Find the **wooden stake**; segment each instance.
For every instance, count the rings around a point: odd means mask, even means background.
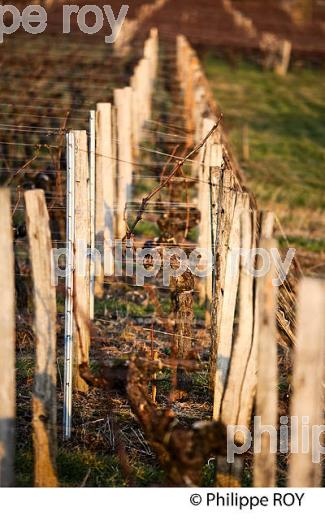
[[[210,219],[211,245],[214,264],[216,260],[216,256],[218,240],[219,222],[220,218],[219,211],[221,209],[219,206],[220,200],[221,178],[221,169],[223,165],[223,150],[221,144],[214,143],[211,147],[210,168],[210,175],[209,179],[210,183]],[[215,269],[213,269],[212,278],[212,292],[211,290],[212,297],[211,301],[215,297],[216,287],[216,274]]]
[[[199,181],[198,188],[199,192],[198,197],[198,202],[199,210],[201,215],[199,227],[199,248],[205,251],[205,250],[212,251],[211,236],[211,220],[210,197],[210,187],[209,183],[210,179],[210,170],[211,152],[212,140],[210,138],[202,149],[199,157],[199,161],[201,164],[199,171]],[[208,302],[212,302],[212,275],[204,277],[200,281],[199,289],[200,295],[200,301],[201,305],[208,305]],[[215,120],[206,118],[203,123],[202,138],[206,136],[215,124]]]
[[[90,260],[90,313],[90,319],[93,320],[95,313],[95,294],[96,262],[97,260],[95,256],[96,238],[96,110],[90,110],[89,129],[90,134],[89,139],[89,211],[90,239],[90,246],[92,254]],[[67,191],[67,206],[69,206],[69,199],[70,195]],[[67,232],[67,243],[69,240],[69,229]],[[67,165],[69,170],[68,162],[69,164],[69,157],[67,157]],[[66,215],[69,219],[69,210]]]
[[[152,78],[153,82],[156,79],[158,71],[159,59],[159,36],[158,29],[156,28],[152,28],[150,32],[150,37],[152,41],[152,49],[153,47],[152,54]]]
[[[143,136],[143,127],[147,117],[147,110],[145,98],[146,90],[146,80],[145,76],[146,72],[147,62],[145,59],[141,59],[138,66],[138,87],[137,91],[138,107],[138,132],[137,134],[138,142],[140,142]]]
[[[262,289],[263,285],[259,277],[256,282],[255,301],[253,297],[255,283],[252,275],[247,269],[246,260],[243,255],[241,259],[240,282],[239,318],[239,327],[237,336],[231,351],[231,362],[223,396],[221,386],[220,391],[221,397],[216,396],[214,409],[215,413],[214,419],[220,419],[227,425],[241,425],[248,428],[250,423],[256,389],[256,372],[260,325],[261,316],[258,303],[262,297]],[[255,248],[256,226],[256,214],[248,212],[249,202],[248,195],[244,195],[243,205],[246,210],[241,215],[241,247],[245,249]],[[230,465],[223,459],[218,458],[217,486],[241,486],[242,461],[238,460],[235,464]],[[272,214],[267,213],[262,215],[261,220],[259,247],[263,247],[263,240],[271,237],[274,219]],[[242,432],[238,432],[235,440],[240,443],[245,441]],[[218,415],[218,409],[221,409],[221,416]],[[221,408],[216,407],[220,402]]]
[[[247,270],[245,257],[241,255],[240,263],[239,298],[238,323],[238,332],[232,349],[231,362],[230,368],[221,408],[221,420],[227,425],[234,425],[239,424],[238,421],[242,397],[246,390],[246,368],[251,354],[253,334],[254,316],[254,276]],[[249,211],[249,200],[245,197],[244,204],[244,210],[241,216],[241,248],[248,251],[256,247],[256,213]],[[250,414],[245,420],[244,426],[249,426],[250,418]]]
[[[240,257],[239,299],[238,332],[232,348],[229,372],[221,404],[221,421],[228,426],[233,426],[239,424],[238,419],[242,396],[246,393],[246,368],[251,352],[253,333],[254,307],[254,279],[252,275],[246,268],[244,255]],[[247,251],[256,246],[255,236],[256,234],[256,213],[249,211],[249,198],[246,194],[243,198],[243,210],[241,218],[240,247]],[[242,460],[235,460],[233,464],[228,464],[224,458],[218,457],[217,462],[217,485],[223,487],[232,486],[239,487],[241,484],[242,466],[243,468]],[[248,427],[250,422],[250,415],[245,418],[244,426]]]
[[[277,74],[281,76],[285,76],[287,74],[290,64],[292,48],[292,44],[289,40],[284,40],[282,43],[281,62],[276,65],[275,70]]]
[[[261,427],[270,426],[277,430],[278,416],[277,409],[278,401],[277,338],[276,316],[277,310],[277,288],[272,281],[276,279],[276,267],[273,260],[269,271],[259,279],[260,287],[258,293],[258,310],[259,314],[258,321],[260,325],[258,332],[257,377],[256,408],[255,415],[260,422]],[[270,434],[266,431],[259,431],[255,424],[254,433],[261,436],[260,454],[258,450],[259,446],[254,441],[254,487],[276,487],[276,463],[277,437],[275,437],[275,443],[271,441]],[[272,248],[277,248],[277,242],[273,240],[262,240],[259,247],[270,254]]]
[[[217,239],[218,245],[216,253],[216,263],[215,268],[216,284],[214,301],[215,311],[214,311],[217,318],[217,322],[212,332],[212,337],[210,359],[210,387],[213,392],[215,391],[215,381],[217,362],[217,353],[219,342],[223,302],[225,293],[225,278],[230,234],[236,202],[236,192],[233,188],[233,173],[229,170],[225,170],[222,174],[220,180],[219,197],[219,201],[217,209],[219,223],[218,224],[218,234]]]
[[[239,425],[249,425],[247,422],[251,416],[254,401],[256,393],[257,377],[257,362],[259,338],[259,332],[261,324],[259,319],[261,315],[259,310],[260,294],[263,286],[260,278],[255,279],[254,323],[253,341],[250,354],[247,360],[246,371],[243,388],[241,394],[238,416],[237,420]],[[258,248],[264,239],[265,240],[273,238],[274,214],[270,212],[262,212],[260,219],[259,229]]]
[[[316,425],[323,425],[323,411],[324,405],[323,392],[325,345],[325,281],[305,278],[300,282],[298,296],[297,337],[294,356],[293,393],[291,408],[291,420],[295,422],[298,434],[292,439],[289,478],[289,487],[321,487],[322,473],[322,463],[313,462],[313,449],[321,440],[319,435],[313,435],[312,427]]]
[[[95,241],[96,249],[98,249],[103,257],[104,227],[105,229],[104,203],[104,179],[102,146],[104,146],[105,140],[102,132],[101,123],[103,119],[99,113],[97,106],[95,127],[96,139],[95,147],[96,151],[95,156],[96,186],[95,199]],[[104,285],[103,258],[101,258],[100,266],[96,261],[95,268],[95,296],[98,298],[102,298],[104,293]],[[99,133],[101,133],[101,137],[99,137]],[[105,116],[105,110],[104,112],[104,118]]]
[[[112,276],[114,272],[113,245],[115,233],[115,216],[114,212],[115,196],[115,185],[113,161],[112,130],[112,106],[108,103],[97,103],[96,126],[96,171],[97,177],[101,179],[100,183],[102,187],[102,195],[99,196],[102,201],[102,207],[97,209],[102,211],[103,215],[101,219],[103,224],[103,228],[97,236],[102,239],[104,245],[100,249],[104,258],[104,276]]]
[[[242,133],[242,142],[243,156],[243,160],[245,161],[249,161],[250,157],[250,152],[249,133],[249,129],[247,125],[244,125]]]
[[[34,301],[35,309],[34,328],[36,340],[36,360],[33,397],[33,421],[34,465],[34,479],[36,487],[57,487],[56,466],[57,420],[56,385],[56,291],[51,282],[52,254],[52,248],[48,213],[44,193],[40,190],[33,190],[25,193],[27,230],[29,241],[34,290]]]
[[[11,212],[10,190],[1,188],[0,191],[0,219],[1,223],[0,242],[0,249],[3,259],[0,264],[0,292],[3,303],[3,310],[0,314],[0,335],[1,339],[0,358],[0,472],[0,487],[8,487],[14,485],[14,462],[15,440],[15,423],[16,405],[15,401],[16,393],[15,370],[15,302],[14,271],[14,263]]]
[[[207,221],[209,237],[208,242],[212,255],[212,272],[206,278],[207,307],[206,310],[206,326],[210,328],[213,312],[213,302],[215,297],[216,287],[216,278],[215,265],[218,235],[218,215],[219,193],[221,173],[221,169],[223,162],[223,154],[222,145],[214,143],[208,149],[208,154],[210,150],[208,183],[206,185],[209,192],[209,209],[210,215],[207,215]]]
[[[214,399],[213,416],[214,420],[218,420],[220,416],[221,406],[230,364],[230,358],[233,340],[233,333],[236,303],[238,290],[239,278],[239,259],[238,250],[240,246],[240,216],[244,208],[244,196],[237,192],[235,200],[235,208],[229,222],[229,239],[225,245],[226,249],[224,258],[219,260],[224,262],[224,280],[222,294],[222,298],[220,298],[220,310],[216,333],[217,357],[214,390]]]
[[[142,81],[143,79],[142,88],[142,95],[141,97],[144,109],[143,119],[142,123],[142,127],[144,126],[145,122],[151,118],[151,88],[152,82],[151,84],[150,63],[150,59],[143,59],[143,72]]]
[[[130,198],[131,192],[133,165],[132,163],[132,90],[129,86],[123,89],[116,89],[114,92],[114,100],[117,111],[117,127],[118,149],[118,166],[117,189],[117,233],[119,238],[123,238],[126,233],[125,211],[127,202]]]
[[[140,143],[140,105],[141,101],[140,90],[140,66],[138,65],[134,68],[134,73],[131,79],[130,84],[132,91],[132,141],[134,153],[134,157],[138,157],[139,153],[138,147]]]
[[[75,259],[74,282],[74,311],[75,325],[73,361],[73,388],[78,391],[82,392],[86,392],[88,387],[84,380],[79,376],[79,365],[82,363],[89,363],[90,333],[89,328],[90,319],[89,308],[89,292],[90,287],[89,270],[89,258],[87,254],[87,250],[90,240],[89,211],[88,183],[89,181],[88,158],[87,143],[87,133],[84,131],[74,131],[75,147],[75,155],[74,159],[75,169]]]

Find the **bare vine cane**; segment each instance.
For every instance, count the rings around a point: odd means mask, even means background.
[[[143,214],[149,201],[166,186],[167,186],[171,179],[178,173],[185,163],[198,153],[198,152],[205,144],[211,136],[217,129],[219,125],[223,118],[223,113],[221,113],[218,119],[214,125],[202,141],[187,154],[183,159],[179,160],[169,175],[164,179],[145,197],[143,199],[135,220],[132,225],[128,227],[126,235],[123,237],[123,241],[132,237],[135,229],[137,225],[142,219]]]

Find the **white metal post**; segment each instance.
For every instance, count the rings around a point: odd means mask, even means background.
[[[90,137],[89,180],[89,190],[90,212],[90,247],[91,251],[90,264],[90,320],[94,319],[95,282],[96,261],[95,248],[95,226],[96,228],[95,214],[96,200],[95,202],[96,192],[96,110],[90,110],[90,120],[89,124],[90,132]]]
[[[67,202],[66,231],[66,244],[67,248],[66,263],[66,284],[65,307],[65,327],[64,350],[64,395],[63,424],[64,438],[68,440],[71,436],[72,408],[72,376],[73,354],[74,313],[73,304],[73,282],[74,260],[74,243],[75,221],[74,199],[75,179],[75,167],[74,163],[75,149],[74,134],[71,132],[67,134],[67,192],[66,196]]]

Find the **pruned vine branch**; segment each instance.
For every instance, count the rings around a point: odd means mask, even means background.
[[[145,197],[143,199],[140,207],[136,217],[132,225],[128,229],[126,234],[123,240],[131,238],[137,225],[142,219],[143,214],[149,201],[166,186],[167,186],[171,179],[178,173],[185,163],[198,153],[201,148],[202,148],[217,129],[223,117],[222,112],[214,125],[208,133],[201,142],[186,155],[183,159],[179,160],[171,172],[166,178],[162,178],[161,182]]]

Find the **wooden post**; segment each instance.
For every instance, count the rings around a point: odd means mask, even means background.
[[[153,37],[152,28],[150,36],[145,43],[144,48],[144,58],[146,58],[149,62],[149,75],[151,87],[152,88],[155,76],[155,43]]]
[[[33,190],[25,193],[27,230],[29,241],[34,291],[34,304],[35,308],[34,327],[36,342],[36,360],[33,397],[33,428],[34,458],[34,479],[36,487],[57,487],[56,466],[57,420],[56,385],[56,293],[55,288],[51,282],[52,254],[52,248],[48,213],[44,193],[40,190]]]
[[[117,189],[118,167],[118,145],[117,122],[117,109],[113,104],[111,109],[112,123],[112,155],[113,159],[112,163],[114,183],[114,237],[116,237],[117,231]]]
[[[202,133],[202,129],[203,115],[205,111],[207,103],[206,96],[206,92],[204,87],[202,84],[202,71],[200,70],[197,74],[197,78],[195,91],[194,96],[194,101],[195,105],[194,110],[194,140],[197,145],[200,141]]]
[[[96,117],[96,174],[102,188],[101,194],[98,193],[99,203],[98,211],[102,213],[100,220],[102,227],[97,234],[98,240],[102,241],[99,248],[103,257],[103,261],[104,269],[98,281],[99,284],[103,282],[103,276],[112,276],[114,272],[113,247],[115,232],[115,215],[114,211],[115,197],[114,163],[112,137],[112,106],[108,103],[98,103]],[[102,294],[102,289],[98,291]]]
[[[242,148],[243,160],[245,161],[249,161],[250,157],[250,152],[249,133],[249,129],[247,125],[246,124],[243,126],[242,135]]]
[[[243,424],[238,422],[238,418],[242,399],[246,391],[246,369],[251,352],[253,334],[254,312],[254,280],[253,275],[247,270],[244,254],[240,259],[238,325],[238,332],[232,348],[230,365],[221,406],[220,420],[227,426],[234,426],[238,424]],[[243,203],[243,211],[241,215],[240,247],[246,251],[256,247],[256,213],[249,210],[249,200],[248,196],[244,196]],[[217,485],[222,487],[233,486],[239,487],[241,485],[242,463],[241,459],[235,460],[233,464],[228,464],[225,458],[218,457],[217,462]],[[248,427],[250,422],[250,411],[246,418],[243,426]],[[250,400],[253,401],[253,395]]]
[[[242,398],[246,389],[246,369],[251,353],[254,323],[254,277],[246,267],[246,260],[243,254],[240,259],[239,299],[238,318],[238,332],[233,346],[229,373],[221,408],[221,420],[227,425],[234,425],[238,424],[238,417],[240,410]],[[244,209],[241,216],[241,248],[247,251],[256,248],[256,212],[249,211],[249,199],[244,200]],[[249,426],[250,416],[245,419],[244,426]]]
[[[87,142],[87,133],[84,131],[73,131],[75,142],[74,155],[75,173],[75,258],[74,281],[74,311],[75,327],[73,357],[73,388],[78,391],[82,392],[86,392],[88,387],[84,380],[79,376],[79,365],[82,363],[89,363],[90,333],[89,329],[90,317],[89,308],[89,291],[90,287],[89,270],[89,258],[87,252],[90,240],[89,211],[89,203],[88,188],[89,176]]]
[[[188,133],[187,140],[187,146],[192,148],[193,144],[193,134],[195,129],[194,124],[193,116],[194,108],[194,101],[195,97],[194,92],[194,54],[192,49],[187,42],[186,49],[186,75],[185,98],[185,112],[187,116],[186,119],[186,124]]]
[[[187,114],[186,125],[188,133],[187,142],[187,146],[192,147],[195,128],[195,107],[196,85],[197,59],[193,50],[184,36],[180,35],[177,38],[177,74],[180,84],[183,96],[183,100],[185,112]]]
[[[3,260],[0,264],[0,292],[3,303],[3,310],[0,314],[0,335],[1,339],[0,358],[0,475],[0,487],[8,487],[14,485],[14,462],[15,440],[15,423],[16,405],[15,401],[16,393],[15,370],[15,298],[14,275],[14,261],[11,214],[11,209],[10,190],[1,188],[0,191],[0,219],[1,223],[0,242],[0,249]]]
[[[208,191],[209,209],[209,215],[202,217],[206,219],[209,237],[207,237],[207,247],[209,247],[212,254],[212,272],[204,280],[206,284],[206,302],[207,306],[206,311],[206,326],[210,327],[213,314],[213,303],[215,295],[216,285],[216,277],[215,266],[218,235],[218,211],[219,193],[221,173],[221,169],[223,161],[223,156],[222,145],[214,143],[208,147],[207,152],[209,155],[209,171],[207,181],[203,189]]]
[[[223,164],[223,149],[221,144],[214,143],[211,147],[210,170],[210,174],[209,179],[210,183],[209,187],[210,193],[210,220],[211,242],[213,261],[213,270],[211,282],[212,286],[211,295],[211,303],[215,297],[216,285],[216,277],[215,266],[218,240],[219,210],[220,183],[221,179],[221,171]]]
[[[154,28],[151,29],[150,33],[150,37],[152,41],[152,48],[153,46],[152,55],[152,77],[153,83],[157,77],[159,62],[159,36],[158,29],[154,27]]]
[[[106,120],[107,110],[104,109],[99,112],[97,104],[95,128],[96,128],[96,142],[95,146],[96,152],[95,156],[96,172],[96,184],[95,205],[96,209],[95,214],[95,242],[96,248],[101,252],[101,262],[99,266],[96,261],[95,268],[96,273],[95,282],[95,296],[98,298],[102,298],[104,293],[103,288],[104,277],[103,266],[103,254],[104,232],[105,225],[104,204],[104,177],[103,162],[104,164],[102,147],[105,146],[105,142],[104,135],[102,131],[105,126]]]
[[[217,366],[217,352],[219,352],[221,329],[221,323],[223,323],[224,332],[227,328],[227,339],[226,343],[228,344],[230,333],[230,327],[233,320],[232,311],[229,313],[226,307],[228,303],[224,301],[230,294],[227,293],[225,284],[227,261],[227,256],[232,257],[229,248],[229,243],[232,226],[234,224],[233,236],[234,240],[234,247],[236,247],[236,242],[239,241],[239,220],[234,220],[234,214],[237,198],[237,193],[234,189],[234,180],[232,171],[226,169],[222,174],[220,188],[220,193],[218,209],[219,220],[218,233],[218,249],[216,253],[217,261],[215,266],[216,274],[216,291],[214,305],[216,306],[217,326],[213,332],[210,357],[210,387],[217,397],[218,403],[215,403],[215,409],[214,414],[219,415],[220,411],[216,411],[221,404],[219,390],[215,385]],[[236,281],[229,271],[228,284]],[[227,324],[221,320],[224,311],[227,317]],[[231,291],[231,306],[233,306],[233,289]],[[239,219],[239,213],[236,217]]]
[[[139,144],[142,138],[143,127],[146,119],[146,111],[144,98],[145,92],[144,81],[145,81],[144,77],[145,73],[145,60],[141,59],[138,65],[137,74],[138,75],[137,80],[137,89],[136,98],[138,103],[137,114],[137,140]]]
[[[176,56],[177,74],[177,78],[179,82],[182,89],[184,89],[184,69],[183,71],[184,63],[183,57],[184,53],[184,48],[185,40],[184,36],[179,34],[176,39]]]
[[[283,40],[281,44],[282,49],[281,52],[280,62],[276,65],[275,70],[276,73],[281,76],[285,76],[287,74],[290,64],[292,48],[292,44],[291,42],[287,40]]]
[[[257,377],[257,366],[258,346],[260,325],[260,317],[261,315],[259,309],[260,293],[263,287],[261,278],[256,278],[255,283],[254,320],[254,329],[252,347],[247,361],[246,370],[246,374],[240,402],[237,424],[248,426],[252,411],[256,393]],[[260,217],[258,236],[258,248],[264,239],[265,240],[273,238],[274,218],[274,214],[270,212],[263,212]]]
[[[151,83],[150,63],[150,59],[143,59],[142,62],[143,72],[142,81],[141,100],[143,104],[144,111],[143,113],[142,128],[145,122],[151,118],[151,93],[152,93],[151,89],[152,81]]]
[[[134,155],[137,158],[139,154],[138,147],[140,143],[140,106],[141,102],[140,89],[140,69],[138,64],[134,69],[134,73],[131,79],[130,84],[132,91],[132,140]]]
[[[235,206],[232,218],[229,223],[229,239],[226,246],[225,265],[225,272],[220,311],[216,334],[217,342],[217,358],[215,379],[213,415],[214,420],[218,420],[220,416],[222,402],[226,386],[230,364],[230,358],[232,349],[235,312],[239,281],[239,258],[238,251],[240,247],[240,220],[241,214],[246,205],[247,196],[237,192],[235,200]]]
[[[186,360],[191,357],[193,345],[192,339],[194,314],[193,309],[193,300],[194,276],[188,268],[183,274],[171,278],[170,286],[173,296],[173,310],[175,317],[175,343],[173,350],[177,359],[182,360]],[[183,395],[188,393],[190,386],[190,380],[185,370],[178,366],[176,379],[177,381],[177,389],[174,395],[174,399],[180,399]],[[172,260],[172,267],[175,267]]]
[[[248,268],[246,255],[242,254],[240,262],[238,334],[231,350],[231,360],[224,389],[218,385],[221,396],[216,395],[214,409],[215,414],[214,418],[220,420],[227,425],[239,425],[249,428],[256,389],[256,373],[258,349],[261,326],[261,312],[258,305],[263,296],[263,283],[261,278],[254,280],[252,270]],[[256,248],[256,212],[249,212],[249,199],[247,195],[243,195],[243,211],[241,217],[241,234],[240,247],[247,251]],[[225,459],[218,458],[217,485],[224,487],[235,486],[240,486],[241,481],[242,465],[241,460],[237,460],[233,465],[229,465]],[[261,223],[259,247],[263,247],[263,239],[271,237],[273,226],[273,214],[264,214]],[[246,440],[242,432],[238,431],[236,441],[240,443]],[[218,381],[216,379],[216,389]],[[218,357],[220,352],[218,348]]]
[[[258,307],[259,316],[258,321],[259,325],[257,344],[257,382],[255,415],[260,422],[261,427],[266,426],[273,427],[276,433],[278,418],[278,389],[277,331],[276,320],[278,291],[273,281],[276,277],[276,267],[273,261],[269,270],[259,281],[260,287],[257,297],[259,298]],[[261,437],[259,447],[254,440],[254,487],[276,487],[276,460],[277,442],[273,443],[267,431],[259,431],[255,423],[254,433]],[[272,249],[277,247],[277,242],[273,240],[262,240],[259,247],[270,254]]]
[[[126,232],[125,211],[126,205],[131,196],[132,174],[133,170],[132,161],[132,125],[131,121],[132,107],[132,90],[129,86],[123,89],[116,89],[114,92],[114,100],[117,111],[117,128],[118,150],[118,165],[117,188],[117,232],[118,238],[123,238]]]
[[[322,463],[313,462],[312,452],[313,446],[320,442],[319,435],[313,435],[313,426],[318,425],[323,425],[323,414],[324,402],[323,393],[324,371],[325,341],[325,281],[305,278],[300,282],[298,294],[297,337],[294,355],[293,388],[293,394],[291,408],[291,436],[294,425],[297,429],[297,433],[291,441],[291,453],[289,475],[289,487],[320,487],[322,478]]]
[[[103,243],[104,237],[104,207],[103,184],[102,154],[101,149],[102,147],[103,135],[99,142],[96,134],[96,196],[95,197],[96,201],[95,205],[96,209],[95,214],[95,240],[97,247]],[[98,112],[98,108],[97,106],[96,117],[96,133],[101,130],[100,126],[100,119],[102,122],[102,118]],[[97,283],[96,292],[97,296],[102,296],[102,286],[97,279]]]
[[[140,27],[142,27],[144,23],[148,18],[154,14],[154,12],[162,8],[167,1],[168,0],[157,0],[150,4],[146,4],[142,5],[138,11],[136,19],[130,20],[125,20],[123,24],[121,32],[118,38],[114,44],[114,52],[119,56],[123,57],[127,55],[130,50],[130,45]],[[155,42],[152,40],[156,37],[157,29],[151,29],[150,36],[148,40],[152,46]]]
[[[211,236],[211,221],[210,198],[210,187],[209,183],[210,179],[210,169],[211,153],[212,139],[209,139],[199,155],[200,169],[199,167],[198,200],[199,211],[201,215],[199,227],[199,240],[198,247],[203,250],[212,251]],[[199,288],[200,296],[200,303],[206,305],[208,301],[212,302],[212,275],[201,279]],[[214,120],[205,118],[203,123],[202,138],[204,138],[215,124]]]
[[[143,129],[144,124],[147,118],[146,92],[146,81],[147,65],[148,61],[144,58],[140,60],[139,65],[140,74],[139,77],[139,97],[140,101],[139,110],[139,118],[140,140],[141,140]]]
[[[257,375],[257,362],[260,321],[259,302],[261,298],[260,294],[263,286],[260,278],[254,281],[244,277],[245,264],[242,263],[241,276],[242,289],[240,293],[241,298],[239,323],[240,330],[232,352],[232,360],[222,405],[222,419],[227,425],[232,424],[249,427],[256,391]],[[239,458],[233,465],[228,464],[226,460],[218,458],[218,464],[217,485],[224,487],[240,486],[242,470],[242,462]],[[264,239],[270,239],[273,233],[274,217],[273,213],[262,213],[260,222],[258,248]],[[242,215],[242,244],[249,244],[249,236],[251,232],[251,243],[255,248],[256,224],[256,214],[252,213],[252,220],[249,231],[248,225],[246,211]],[[242,434],[238,432],[236,440],[240,442],[245,441]],[[253,310],[251,304],[251,298],[253,298]],[[245,326],[245,318],[249,320]],[[244,205],[247,209],[247,200]],[[245,301],[248,307],[245,308]],[[245,285],[247,290],[246,294]]]

